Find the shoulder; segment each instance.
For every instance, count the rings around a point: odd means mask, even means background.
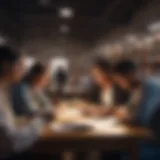
[[[144,80],[143,85],[143,89],[146,90],[147,89],[151,91],[160,91],[160,77],[156,76],[150,76],[152,77],[148,77],[148,78]]]
[[[19,95],[23,96],[22,95],[30,93],[30,88],[28,84],[24,83],[20,83],[12,87],[11,91],[13,95],[16,95],[21,96]]]

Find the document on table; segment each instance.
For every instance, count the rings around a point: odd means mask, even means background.
[[[74,131],[81,131],[85,130],[90,129],[94,132],[102,135],[107,133],[114,134],[124,133],[125,130],[119,122],[115,117],[109,117],[107,118],[86,118],[79,120],[78,119],[75,121],[68,123],[53,123],[51,126],[51,128],[55,131],[61,132]]]
[[[74,108],[68,108],[70,109],[63,107],[65,108],[61,108],[61,109],[57,111],[56,116],[58,120],[66,120],[71,119],[69,120],[80,119],[82,116],[82,114],[78,109]]]
[[[122,126],[118,120],[114,117],[106,117],[108,118],[93,119],[89,119],[85,122],[94,128],[93,129],[93,130],[95,133],[102,134],[102,135],[107,133],[114,134],[124,133],[126,130]]]

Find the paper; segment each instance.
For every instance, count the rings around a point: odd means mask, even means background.
[[[57,112],[57,116],[56,114],[57,119],[62,120],[66,120],[64,119],[68,120],[66,119],[72,119],[76,118],[81,117],[81,112],[79,110],[72,108],[70,109],[66,109],[68,110],[63,109],[65,110],[59,110],[61,111]]]
[[[112,117],[107,117],[109,118],[103,118],[97,119],[97,118],[85,120],[83,122],[84,124],[89,125],[93,128],[94,131],[105,131],[110,130],[114,128],[117,128],[119,124],[118,120],[116,118]]]
[[[120,124],[116,118],[112,117],[107,117],[109,118],[103,118],[99,119],[95,118],[91,118],[78,120],[78,119],[69,123],[53,123],[51,126],[52,129],[57,132],[62,132],[64,133],[70,131],[75,131],[82,130],[82,131],[88,128],[89,129],[91,129],[92,133],[96,133],[98,135],[102,135],[109,134],[114,135],[121,134],[126,132],[126,129],[120,125]]]

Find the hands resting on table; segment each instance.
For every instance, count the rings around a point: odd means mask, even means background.
[[[125,121],[130,119],[130,117],[128,111],[125,106],[119,106],[118,108],[116,107],[111,107],[99,106],[84,104],[86,105],[82,105],[78,107],[79,109],[82,113],[83,114],[87,116],[92,116],[101,117],[112,116],[112,115],[114,116],[121,121]]]
[[[127,119],[129,119],[129,115],[125,107],[123,106],[116,108],[118,107],[114,107],[98,106],[94,105],[96,104],[92,104],[85,102],[80,102],[73,104],[74,108],[70,107],[70,103],[66,103],[59,106],[52,112],[52,111],[36,113],[31,115],[28,119],[29,120],[33,119],[35,117],[39,117],[43,118],[46,122],[47,123],[49,123],[53,121],[59,114],[63,116],[65,112],[67,115],[67,110],[69,110],[69,108],[76,110],[80,113],[85,116],[98,117],[114,116],[121,121],[123,121]],[[72,113],[71,116],[73,116]]]

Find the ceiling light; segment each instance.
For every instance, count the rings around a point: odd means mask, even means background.
[[[74,12],[73,8],[69,7],[61,7],[60,9],[59,7],[58,14],[60,18],[73,18],[74,16]]]
[[[41,5],[45,6],[50,4],[51,0],[39,0],[38,4],[39,3]]]

